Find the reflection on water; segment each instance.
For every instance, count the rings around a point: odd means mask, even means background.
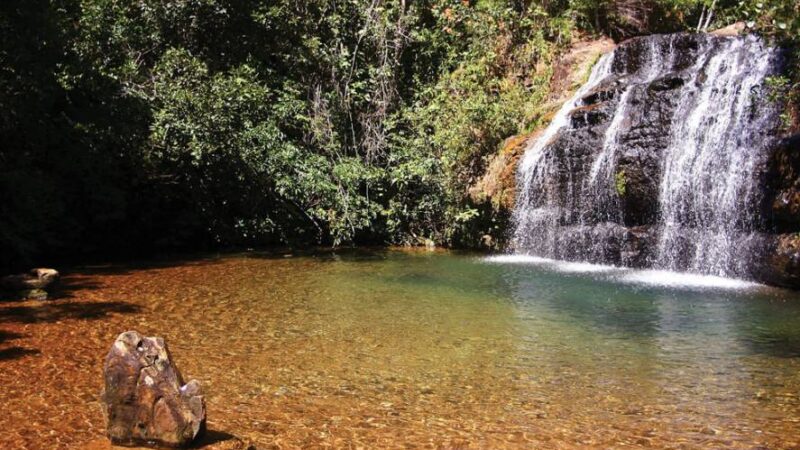
[[[488,263],[481,258],[441,253],[382,251],[295,256],[250,254],[155,266],[86,268],[66,277],[68,297],[54,302],[0,302],[0,431],[0,448],[73,448],[103,441],[104,423],[98,399],[103,356],[118,333],[128,329],[166,337],[183,375],[202,381],[206,387],[210,428],[223,438],[209,448],[229,448],[243,442],[260,448],[325,446],[350,447],[608,448],[621,446],[665,448],[790,448],[800,443],[800,295],[756,286],[740,290],[668,288],[616,280],[613,272],[565,273],[534,265]]]

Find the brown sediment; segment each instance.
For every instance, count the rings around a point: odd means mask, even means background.
[[[30,351],[0,360],[0,449],[109,448],[100,398],[103,362],[108,346],[121,331],[132,329],[166,338],[184,375],[203,382],[207,402],[209,433],[204,448],[397,448],[605,448],[621,446],[664,448],[782,448],[799,444],[800,404],[796,396],[800,382],[792,358],[742,358],[747,377],[727,376],[712,365],[689,361],[679,366],[664,365],[648,355],[582,351],[573,344],[591,345],[582,327],[563,323],[556,333],[527,327],[511,301],[493,301],[491,293],[442,286],[429,279],[439,266],[410,271],[408,267],[447,255],[418,252],[387,263],[386,254],[365,255],[342,262],[335,256],[289,258],[279,255],[248,255],[129,270],[112,266],[66,276],[65,283],[77,287],[55,303],[0,301],[0,350],[16,346]],[[485,269],[477,268],[468,278],[479,276]]]

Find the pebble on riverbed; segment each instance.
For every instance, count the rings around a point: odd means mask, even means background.
[[[183,447],[188,445],[205,431],[205,405],[198,381],[193,380],[184,384],[181,375],[173,364],[165,342],[162,338],[141,336],[137,331],[128,331],[118,336],[107,356],[104,368],[105,389],[103,398],[108,420],[108,434],[113,444],[129,446],[154,446]]]

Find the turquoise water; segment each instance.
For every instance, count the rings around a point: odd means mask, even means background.
[[[588,445],[627,442],[660,446],[686,441],[701,445],[754,445],[761,443],[786,445],[800,436],[800,297],[797,293],[734,280],[646,271],[632,271],[600,266],[509,258],[394,253],[342,258],[341,268],[331,275],[337,280],[348,278],[346,301],[335,303],[340,316],[364,315],[357,322],[374,324],[378,330],[365,333],[393,336],[395,359],[423,359],[428,368],[438,368],[466,385],[475,379],[496,384],[486,392],[507,389],[515,411],[538,422],[554,418],[567,430],[565,443]]]

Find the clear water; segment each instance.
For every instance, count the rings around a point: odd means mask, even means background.
[[[790,448],[800,443],[800,294],[716,277],[696,277],[518,257],[493,258],[440,252],[360,251],[310,255],[252,254],[158,264],[78,268],[65,278],[65,297],[51,302],[0,302],[0,448],[107,448],[99,397],[103,358],[117,334],[128,329],[165,337],[183,375],[200,380],[206,388],[211,434],[208,448],[386,447],[503,448],[606,448],[622,446],[664,448]]]

